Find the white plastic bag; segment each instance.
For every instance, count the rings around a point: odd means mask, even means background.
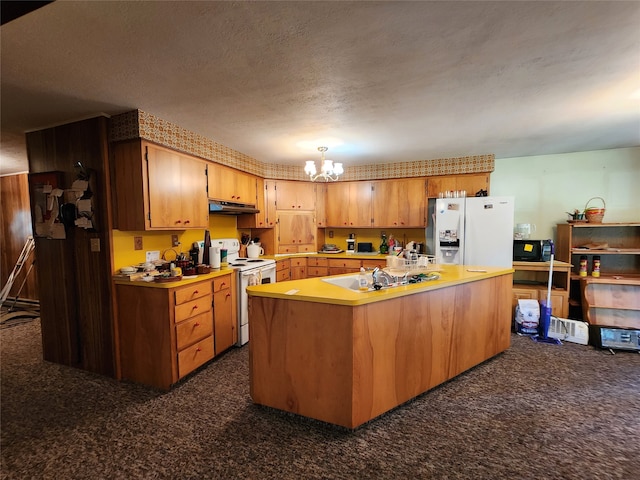
[[[515,320],[515,327],[516,333],[526,335],[538,334],[538,327],[540,319],[540,307],[537,300],[527,299],[519,299],[516,309]]]

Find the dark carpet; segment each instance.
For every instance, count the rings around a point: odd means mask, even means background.
[[[47,479],[223,479],[232,478],[261,479],[499,479],[639,479],[640,475],[640,355],[630,352],[611,353],[591,347],[567,343],[561,346],[537,344],[527,337],[513,336],[510,350],[353,431],[253,405],[248,394],[248,346],[230,351],[165,393],[43,361],[38,320],[1,331],[1,477],[8,479],[42,478]]]

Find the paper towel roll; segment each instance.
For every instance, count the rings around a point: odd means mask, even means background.
[[[210,265],[211,268],[218,269],[220,268],[220,247],[212,246],[214,247],[210,247],[209,253]]]

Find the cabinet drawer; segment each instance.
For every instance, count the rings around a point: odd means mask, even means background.
[[[213,358],[214,354],[214,345],[213,338],[210,336],[183,350],[178,353],[178,374],[180,379],[202,365]]]
[[[293,258],[295,259],[290,259],[290,263],[291,267],[306,267],[307,265],[307,259],[305,258]]]
[[[213,332],[213,320],[211,312],[206,312],[176,325],[176,339],[177,349],[181,350],[199,340],[212,336]]]
[[[344,268],[355,269],[359,270],[361,265],[361,261],[356,259],[328,259],[328,267],[339,267]]]
[[[178,323],[187,319],[203,313],[210,312],[212,305],[212,295],[210,294],[183,304],[175,306],[175,323]]]
[[[288,259],[284,260],[278,260],[276,263],[276,271],[289,270],[290,266],[290,260]]]
[[[308,266],[312,267],[327,267],[328,265],[328,259],[325,257],[310,257],[312,258],[308,258]]]
[[[329,275],[329,271],[328,267],[308,267],[307,272],[308,277],[314,277],[327,276]]]
[[[175,304],[179,305],[184,303],[206,295],[210,295],[212,293],[211,288],[211,282],[203,282],[201,283],[193,284],[186,287],[181,288],[175,290]]]
[[[303,252],[307,253],[311,252],[315,252],[317,251],[316,246],[315,244],[301,244],[297,246],[299,254]]]
[[[276,272],[276,282],[280,282],[289,280],[290,278],[290,271],[291,270],[287,269],[285,270],[281,270]]]
[[[278,248],[278,253],[282,254],[293,253],[298,253],[298,246],[296,245],[279,245]]]
[[[227,289],[231,287],[231,280],[230,276],[222,276],[213,279],[213,292],[215,293],[221,291],[219,290]]]

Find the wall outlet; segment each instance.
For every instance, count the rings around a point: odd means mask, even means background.
[[[160,259],[160,251],[147,251],[146,254],[146,262],[151,262],[156,261]]]
[[[91,238],[90,241],[90,251],[93,252],[100,252],[101,247],[100,246],[100,239],[98,238]]]
[[[176,247],[180,245],[180,243],[178,239],[178,235],[176,234],[172,234],[171,237],[172,247]]]
[[[141,236],[135,236],[134,239],[134,250],[142,250],[143,248],[143,240]]]
[[[329,238],[333,238],[334,234],[334,232],[335,231],[331,230],[329,232]]]

